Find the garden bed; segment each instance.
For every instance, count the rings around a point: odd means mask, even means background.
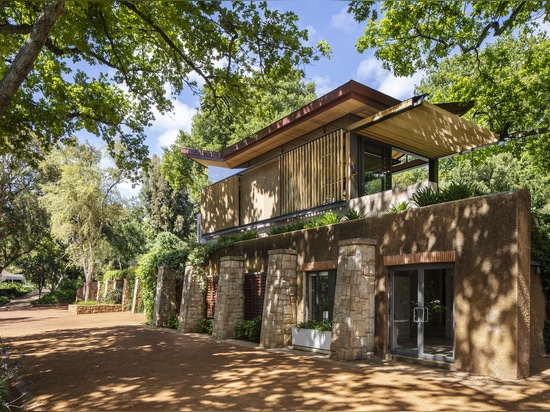
[[[119,312],[123,312],[123,304],[107,304],[87,305],[83,305],[71,304],[67,306],[69,314],[73,314],[77,315],[84,314],[95,314],[100,313]]]

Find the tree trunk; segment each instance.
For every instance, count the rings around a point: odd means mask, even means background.
[[[19,88],[32,68],[37,57],[47,41],[50,31],[63,12],[65,7],[64,1],[53,1],[46,3],[38,15],[33,25],[31,32],[1,81],[0,82],[0,119]]]

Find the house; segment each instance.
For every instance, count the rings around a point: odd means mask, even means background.
[[[229,176],[205,188],[201,194],[200,237],[204,242],[225,234],[252,229],[259,231],[260,238],[240,242],[209,257],[208,275],[217,281],[216,305],[213,315],[213,337],[220,339],[234,338],[235,326],[244,319],[252,295],[261,293],[262,332],[260,345],[267,348],[291,346],[292,327],[304,320],[326,320],[332,323],[330,357],[339,361],[381,357],[428,362],[460,371],[506,379],[528,377],[530,358],[543,353],[542,332],[544,301],[540,277],[531,268],[530,243],[530,197],[525,189],[385,214],[390,206],[409,200],[419,188],[438,185],[438,159],[498,142],[499,136],[459,117],[471,107],[459,104],[433,105],[420,96],[402,102],[352,80],[257,133],[257,137],[246,139],[219,152],[182,148],[182,154],[211,169],[227,169]],[[181,332],[195,331],[204,310],[203,285],[196,275],[197,268],[187,265],[179,318]],[[364,211],[369,217],[330,225],[268,236],[270,228],[315,216],[332,209],[342,214],[351,209]],[[395,188],[392,180],[399,172],[426,165],[428,181],[418,185]]]

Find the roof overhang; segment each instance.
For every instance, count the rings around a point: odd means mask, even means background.
[[[415,97],[350,125],[345,128],[348,132],[354,132],[376,141],[390,145],[395,148],[430,159],[438,159],[498,142],[500,139],[498,135],[482,128],[438,106],[424,101],[423,97]]]
[[[499,136],[459,117],[472,107],[473,101],[466,104],[450,103],[437,105],[426,102],[422,95],[402,102],[354,81],[349,82],[258,132],[256,137],[243,140],[219,152],[182,147],[180,150],[185,156],[205,166],[217,166],[225,168],[246,167],[247,163],[276,149],[282,151],[286,150],[284,145],[347,115],[354,115],[363,119],[345,127],[347,131],[354,132],[376,141],[391,145],[393,148],[429,159],[438,159],[500,141]]]

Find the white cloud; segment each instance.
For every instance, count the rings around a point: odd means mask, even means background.
[[[174,109],[172,113],[161,115],[155,111],[154,114],[156,119],[153,124],[148,130],[148,134],[150,143],[150,152],[160,155],[162,151],[162,147],[167,147],[174,143],[181,129],[186,132],[191,132],[192,118],[196,113],[196,109],[191,107],[178,99],[173,102]]]
[[[348,32],[355,32],[361,27],[347,11],[347,6],[340,10],[338,14],[332,15],[330,25],[333,28],[341,30]]]
[[[315,83],[316,87],[316,94],[319,98],[320,97],[329,92],[333,90],[335,88],[331,85],[331,81],[330,76],[313,76],[312,81]]]
[[[141,183],[138,184],[133,187],[132,188],[132,183],[128,181],[123,181],[117,185],[117,189],[118,189],[122,197],[128,199],[135,196],[138,196],[139,192],[141,188]]]
[[[414,96],[414,86],[419,83],[424,73],[425,72],[419,72],[410,77],[395,77],[390,71],[383,69],[381,62],[373,57],[370,57],[361,61],[357,69],[356,75],[358,80],[373,88],[398,99],[403,100]]]

